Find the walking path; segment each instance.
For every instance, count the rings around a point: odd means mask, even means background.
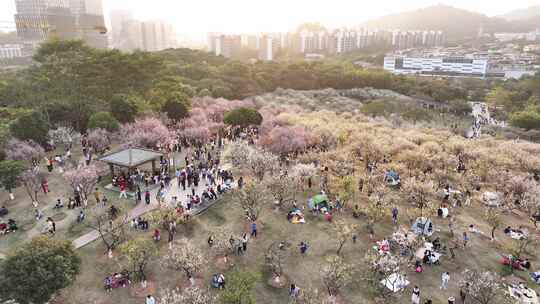
[[[158,208],[159,206],[156,198],[159,188],[151,190],[151,203],[147,205],[145,202],[141,202],[133,209],[129,211],[127,220],[129,221]],[[166,203],[170,202],[173,196],[177,197],[178,201],[182,201],[187,199],[187,196],[192,194],[191,188],[187,188],[184,192],[181,187],[178,187],[178,183],[175,177],[171,182],[171,186],[166,193],[165,200]],[[97,230],[94,230],[74,240],[73,245],[76,249],[80,248],[94,241],[99,238],[99,234]],[[217,201],[213,201],[209,203],[202,204],[191,210],[191,214],[196,215],[207,209]],[[199,187],[197,187],[195,193],[200,196],[206,187],[205,180],[201,180],[199,183]]]

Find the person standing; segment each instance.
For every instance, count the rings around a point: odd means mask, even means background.
[[[242,189],[244,181],[243,182],[243,177],[241,176],[238,180],[238,189]]]
[[[306,242],[302,241],[300,244],[300,252],[302,255],[303,256],[305,255],[308,249],[308,246]]]
[[[244,233],[244,234],[242,238],[242,248],[243,252],[246,252],[247,250],[248,238],[247,233]]]
[[[49,192],[49,188],[48,183],[46,180],[43,180],[42,184],[41,182],[41,187],[44,194],[47,194]]]
[[[149,190],[146,190],[145,193],[145,202],[148,206],[150,204],[151,198]]]
[[[142,192],[139,186],[137,186],[136,195],[136,204],[140,203],[142,200]]]
[[[415,286],[413,289],[411,299],[412,304],[420,304],[420,290],[418,286]]]
[[[466,248],[467,246],[467,244],[469,240],[469,236],[468,236],[466,231],[464,231],[463,234],[463,247]]]
[[[95,188],[94,196],[96,201],[96,204],[99,205],[100,205],[101,201],[101,195],[98,188]]]
[[[293,299],[297,299],[299,297],[300,293],[300,288],[294,284],[291,284],[289,292],[290,297]]]
[[[441,276],[441,284],[440,289],[445,290],[448,288],[448,285],[450,277],[449,272],[443,272]]]
[[[145,304],[156,304],[156,302],[155,298],[151,295],[147,295],[145,302]]]

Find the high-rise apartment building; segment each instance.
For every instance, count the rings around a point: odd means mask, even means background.
[[[130,12],[124,11],[112,11],[111,16],[112,38],[114,47],[126,51],[140,50],[151,51],[158,51],[176,47],[176,35],[173,26],[161,20],[153,20],[141,22],[133,18]]]
[[[15,21],[17,29],[17,36],[24,42],[36,46],[40,43],[52,37],[57,37],[63,39],[72,39],[77,38],[76,20],[70,9],[68,0],[15,0],[16,8]]]
[[[216,33],[212,33],[208,35],[209,46],[210,52],[214,53],[217,56],[223,56],[229,58],[236,56],[240,52],[242,44],[242,39],[241,35],[225,35]]]
[[[89,46],[97,48],[107,48],[108,44],[104,19],[103,12],[102,0],[70,0],[70,8],[75,18],[75,20],[78,31],[79,38],[83,39]]]
[[[259,52],[258,56],[259,60],[268,61],[272,61],[275,47],[273,42],[274,40],[273,36],[267,35],[263,35],[260,39],[260,45]]]
[[[133,19],[132,13],[128,11],[120,10],[115,10],[110,13],[110,19],[111,25],[110,36],[112,40],[112,46],[115,48],[121,49],[123,44],[125,40],[123,34],[123,24],[128,21]]]

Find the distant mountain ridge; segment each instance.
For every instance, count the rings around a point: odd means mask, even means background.
[[[514,10],[505,14],[500,16],[500,17],[510,21],[523,20],[527,20],[527,21],[533,18],[539,18],[540,20],[540,5],[535,5],[537,6],[534,6],[522,9]]]
[[[537,20],[531,22],[519,21],[510,21],[500,17],[489,17],[483,14],[469,11],[445,5],[437,5],[430,7],[386,16],[367,22],[363,25],[373,28],[391,29],[412,30],[441,30],[445,32],[450,40],[455,40],[476,37],[481,29],[484,33],[525,31],[534,29]]]

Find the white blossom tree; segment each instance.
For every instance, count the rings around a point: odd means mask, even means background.
[[[189,287],[181,291],[179,288],[173,289],[166,289],[162,292],[159,303],[162,304],[214,304],[218,303],[217,298],[211,294],[210,290],[204,290],[199,288],[193,287]]]
[[[173,244],[172,247],[162,259],[162,266],[171,269],[179,271],[183,271],[192,284],[194,283],[193,278],[196,272],[200,272],[203,267],[206,263],[206,259],[202,251],[186,238],[183,238]]]
[[[480,304],[501,303],[497,300],[504,300],[504,287],[500,282],[500,277],[495,273],[488,271],[481,272],[476,270],[465,269],[461,274],[462,278],[459,283],[459,285],[466,293],[468,297]]]
[[[337,256],[333,256],[327,257],[325,262],[321,269],[321,275],[323,283],[326,289],[329,297],[335,296],[339,293],[340,289],[344,287],[351,282],[352,277],[354,270],[354,266],[346,262],[340,257],[336,255]]]

